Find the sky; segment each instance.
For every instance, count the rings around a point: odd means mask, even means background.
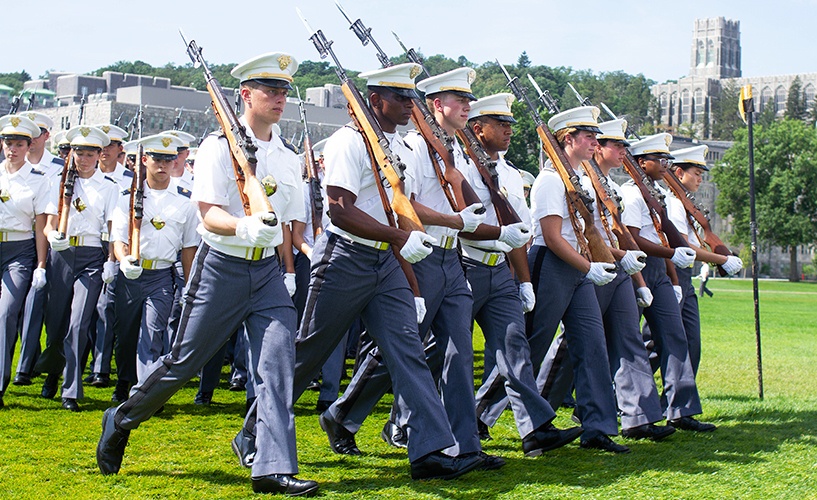
[[[743,77],[817,72],[815,25],[817,0],[780,0],[773,2],[722,0],[637,1],[633,0],[503,0],[411,0],[340,0],[351,19],[361,18],[383,50],[392,57],[403,52],[390,33],[395,30],[405,44],[427,55],[442,54],[454,58],[462,56],[477,64],[496,59],[513,65],[524,50],[535,65],[564,66],[597,72],[622,70],[661,82],[688,74],[693,24],[695,19],[720,16],[740,21]],[[113,0],[100,5],[98,11],[88,6],[70,7],[64,0],[37,0],[36,23],[23,22],[32,11],[23,8],[15,18],[5,16],[2,36],[6,41],[0,61],[0,73],[25,70],[35,78],[51,70],[84,73],[121,61],[141,60],[155,66],[189,63],[178,29],[199,43],[209,64],[237,63],[271,50],[289,52],[299,61],[320,59],[294,9],[299,7],[314,29],[323,29],[344,68],[363,71],[379,67],[373,48],[361,46],[332,0],[311,0],[252,2],[142,0],[138,3]]]

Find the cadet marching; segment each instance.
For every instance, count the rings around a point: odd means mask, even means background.
[[[295,56],[270,51],[235,66],[244,113],[236,118],[227,104],[219,116],[223,127],[191,151],[195,138],[176,129],[125,143],[128,132],[112,124],[81,124],[58,134],[48,116],[33,110],[0,118],[4,158],[0,172],[0,311],[4,328],[0,406],[17,403],[4,396],[8,385],[31,385],[43,373],[42,398],[59,396],[63,409],[81,411],[84,384],[113,388],[111,400],[118,405],[105,410],[95,459],[102,474],[119,473],[130,434],[153,415],[194,375],[203,377],[196,404],[209,404],[227,349],[235,363],[231,390],[247,390],[247,415],[231,446],[241,466],[250,468],[253,492],[314,495],[319,483],[299,478],[293,404],[318,376],[323,378],[318,420],[335,454],[361,455],[355,436],[379,400],[392,388],[395,404],[380,436],[390,445],[406,448],[411,479],[454,479],[471,471],[505,467],[505,459],[483,449],[500,414],[510,406],[525,456],[535,457],[579,439],[579,447],[614,453],[630,452],[615,436],[660,441],[679,431],[712,432],[716,426],[696,419],[702,409],[695,378],[700,361],[701,329],[691,269],[696,260],[717,265],[732,276],[744,267],[739,258],[708,250],[680,193],[695,193],[706,168],[704,145],[670,153],[671,135],[659,134],[635,141],[627,137],[625,120],[598,122],[599,109],[586,105],[556,113],[540,130],[551,151],[534,182],[504,158],[514,134],[513,94],[473,95],[474,70],[463,67],[416,81],[423,67],[413,61],[359,74],[367,86],[359,90],[338,69],[353,119],[302,159],[277,129],[298,67]],[[575,428],[554,428],[554,410],[575,389]],[[338,394],[348,345],[360,345],[352,381]],[[474,373],[473,322],[485,335],[484,373]],[[619,187],[608,174],[622,165],[633,179]],[[335,57],[320,30],[312,38],[318,49]],[[404,135],[397,129],[426,116],[426,125]],[[19,335],[21,354],[12,378],[12,359]],[[660,369],[664,393],[657,391],[652,372]],[[223,97],[216,83],[208,86],[215,103]],[[673,193],[659,184],[668,174]],[[191,41],[190,57],[202,54]]]

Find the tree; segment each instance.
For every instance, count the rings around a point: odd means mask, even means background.
[[[806,104],[802,94],[802,85],[798,75],[793,81],[789,88],[786,106],[785,118],[796,120],[804,120],[806,117]]]
[[[517,66],[520,68],[528,68],[531,66],[531,62],[526,52],[527,51],[523,51],[519,57],[517,62]]]
[[[712,99],[712,115],[711,137],[715,140],[733,140],[735,131],[745,126],[740,117],[738,109],[739,105],[739,94],[740,90],[733,80],[728,80],[721,90],[720,96]]]
[[[17,92],[21,91],[25,82],[31,79],[31,76],[24,70],[16,73],[0,73],[0,85],[6,85],[13,88]]]
[[[768,127],[757,126],[755,134],[755,162],[756,168],[755,183],[758,230],[758,238],[773,245],[790,249],[790,281],[798,281],[797,250],[799,245],[812,244],[817,240],[817,199],[814,195],[817,190],[817,130],[798,120],[773,121]],[[722,161],[711,173],[720,192],[716,202],[716,208],[721,215],[733,217],[734,239],[745,244],[750,243],[750,212],[749,203],[747,130],[744,128],[735,132],[736,142],[725,154]]]

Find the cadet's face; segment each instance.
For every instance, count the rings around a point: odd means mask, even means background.
[[[681,182],[690,192],[694,193],[698,191],[703,180],[703,176],[704,170],[699,167],[690,167],[685,169],[677,169],[678,176]]]
[[[250,101],[247,107],[249,112],[256,113],[272,123],[277,123],[282,117],[286,103],[286,99],[288,95],[288,89],[275,88],[260,85],[256,88],[248,87]]]
[[[41,134],[36,138],[32,139],[31,144],[31,148],[39,151],[43,149],[46,142],[50,136],[50,133],[46,130],[41,128]]]
[[[595,157],[599,166],[608,170],[621,166],[626,152],[626,148],[622,143],[608,140],[604,146],[598,145],[595,149]]]
[[[598,144],[595,133],[584,130],[580,130],[576,133],[567,135],[565,141],[565,148],[569,153],[572,156],[581,161],[589,160],[593,155]]]
[[[93,173],[100,158],[100,152],[96,150],[76,150],[74,153],[74,161],[80,176],[84,178],[90,177]]]
[[[165,182],[169,179],[171,170],[174,166],[176,160],[155,159],[149,155],[143,155],[143,161],[146,167],[148,177],[159,182]]]
[[[408,97],[402,96],[393,92],[388,91],[379,93],[381,105],[381,111],[384,117],[395,124],[402,126],[407,125],[410,120],[414,104],[412,99]]]
[[[28,152],[30,148],[28,141],[21,139],[6,139],[2,141],[3,149],[6,158],[7,158],[13,163],[23,162],[25,160],[25,156]]]
[[[120,141],[113,141],[107,146],[103,147],[99,158],[101,162],[107,164],[111,164],[117,161],[120,153],[123,151],[123,147]]]
[[[671,163],[669,159],[650,156],[647,156],[639,161],[646,174],[654,180],[659,180],[663,178],[663,174],[667,171]]]
[[[467,123],[471,100],[466,97],[451,93],[444,93],[434,101],[436,110],[441,112],[445,121],[452,127],[456,129],[463,129]]]
[[[486,150],[494,152],[504,151],[508,150],[513,132],[510,122],[501,121],[490,117],[482,122],[479,136]]]

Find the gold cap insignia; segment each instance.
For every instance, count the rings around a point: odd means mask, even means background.
[[[34,113],[28,113],[23,116],[25,116],[31,120],[34,121],[36,117],[36,114]]]
[[[172,139],[168,137],[165,137],[161,139],[161,141],[164,147],[168,147],[169,145],[172,141]]]
[[[286,55],[281,55],[277,60],[279,64],[280,70],[284,70],[290,65],[291,61],[292,60],[290,56]]]
[[[150,222],[156,230],[161,230],[167,224],[158,216],[154,216],[150,221]]]
[[[0,192],[0,200],[4,203],[11,199],[9,191],[7,189],[3,188]]]
[[[672,136],[668,134],[664,137],[666,144],[667,147],[669,147],[672,142]]]
[[[111,128],[107,125],[104,125],[100,127],[101,130],[107,134],[108,134]]]
[[[91,129],[88,127],[81,127],[80,130],[81,135],[84,137],[88,137],[89,133],[90,135]]]
[[[514,97],[509,95],[509,96],[506,97],[506,103],[509,109],[511,108],[512,104],[514,101]]]
[[[409,75],[411,79],[415,79],[421,72],[422,71],[420,66],[413,66],[410,71]]]
[[[468,79],[467,77],[468,83],[469,85],[473,83],[474,82],[476,78],[476,74],[475,70],[471,69],[468,73]]]
[[[274,178],[270,174],[261,180],[262,185],[264,188],[266,196],[272,196],[277,190],[277,183]]]
[[[21,121],[19,117],[11,117],[10,122],[12,126],[16,128],[20,123]]]
[[[75,208],[78,212],[81,212],[87,208],[87,207],[81,198],[76,198],[73,202],[73,204]]]

